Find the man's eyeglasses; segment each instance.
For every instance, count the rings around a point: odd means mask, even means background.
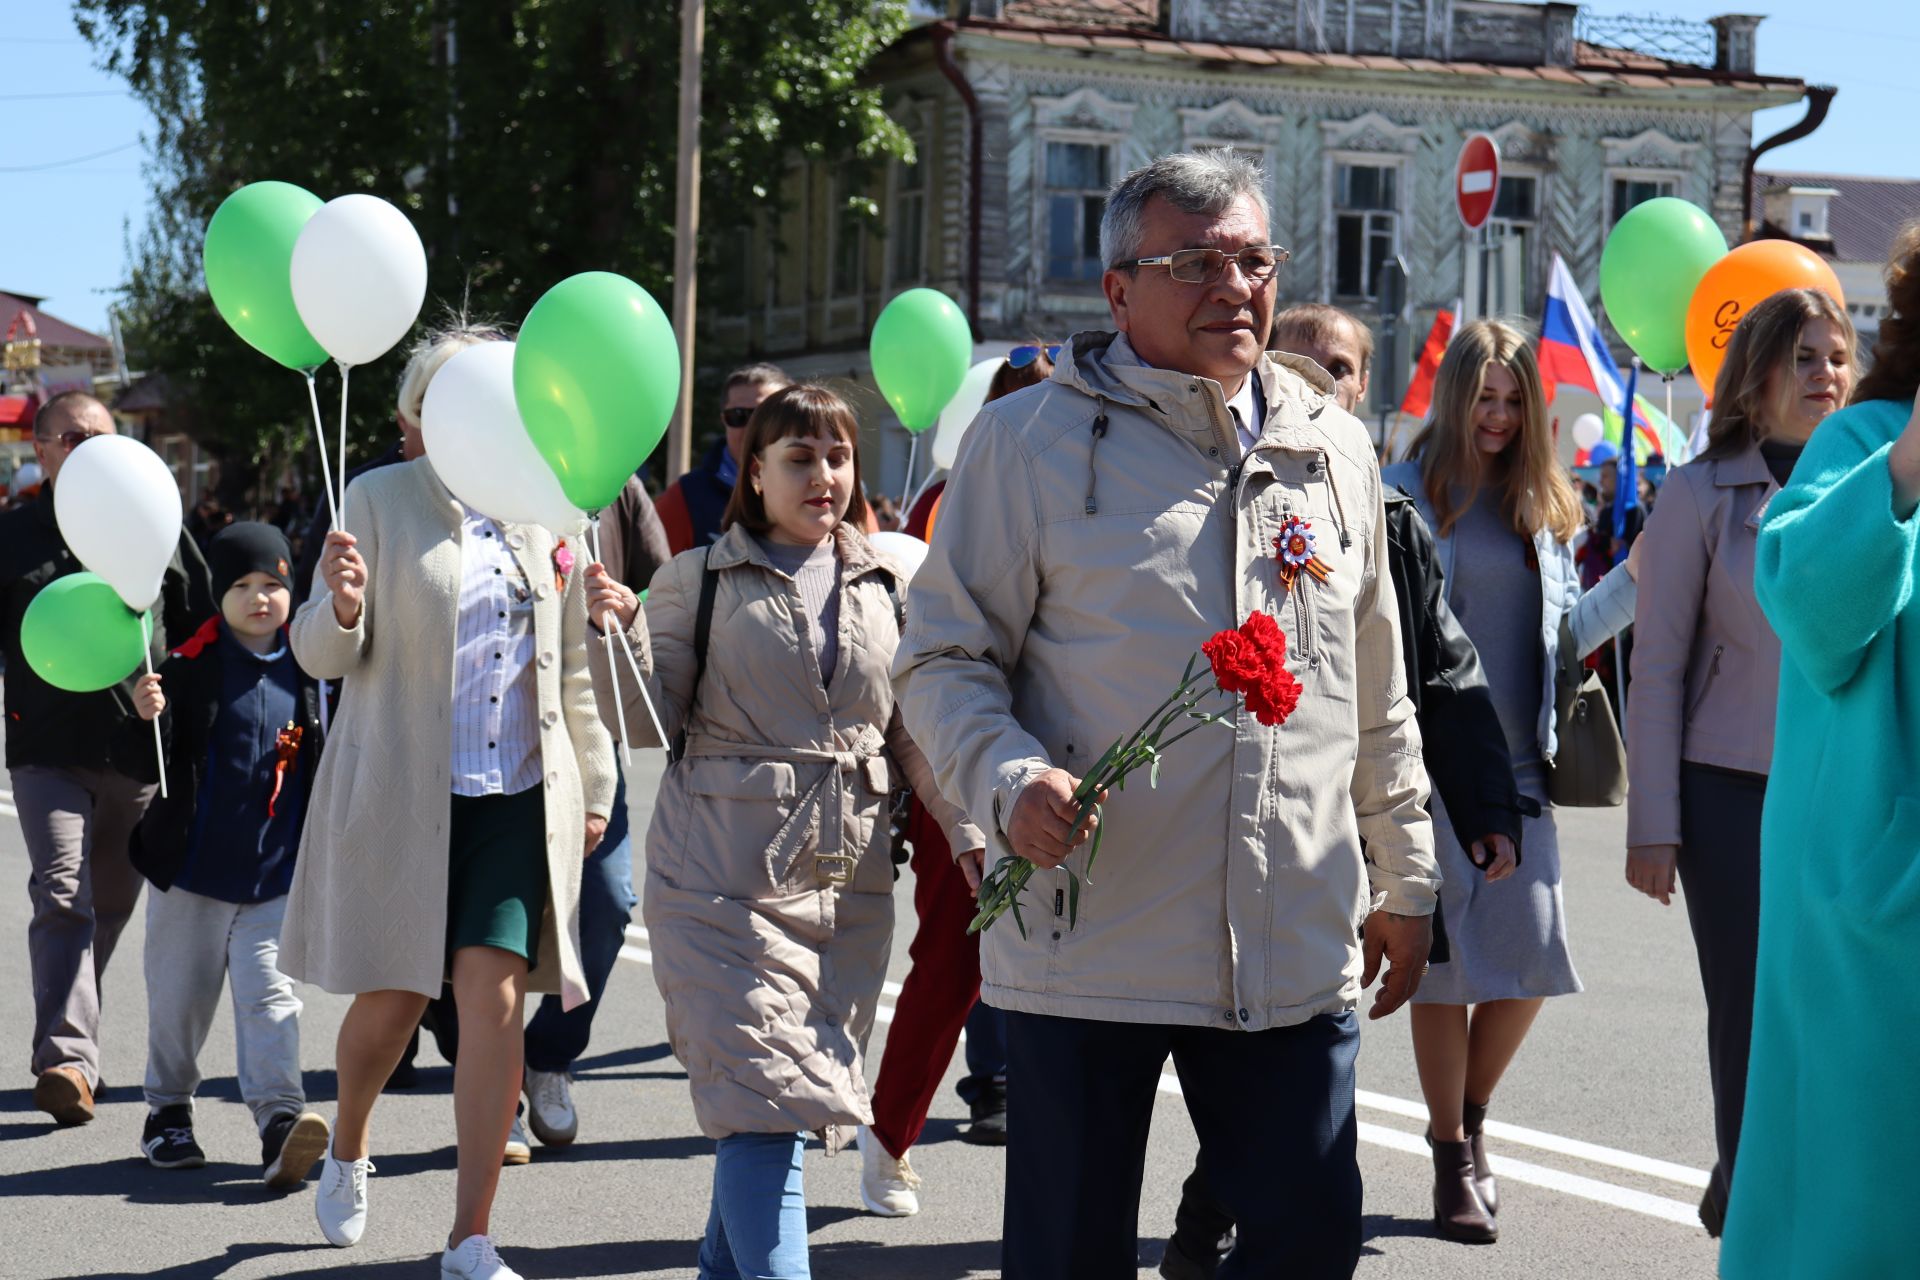
[[[1030,344],[1014,347],[1008,352],[1007,363],[1010,368],[1017,370],[1026,368],[1036,361],[1043,350],[1050,362],[1057,362],[1061,344],[1051,344],[1044,347]]]
[[[744,428],[751,419],[755,409],[740,407],[722,409],[721,415],[723,422],[726,427],[735,429]]]
[[[51,438],[51,442],[57,442],[66,452],[70,452],[88,439],[107,434],[106,432],[95,430],[80,430],[76,429],[63,432],[56,436]]]
[[[1137,259],[1116,264],[1121,269],[1149,266],[1166,266],[1173,281],[1192,284],[1211,284],[1221,277],[1228,262],[1235,262],[1245,280],[1258,284],[1272,277],[1279,265],[1289,260],[1291,251],[1279,245],[1247,246],[1233,255],[1218,249],[1184,249],[1171,254]]]

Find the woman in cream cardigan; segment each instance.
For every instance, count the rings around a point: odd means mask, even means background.
[[[578,953],[577,910],[582,861],[603,834],[616,787],[611,742],[597,715],[586,655],[583,585],[569,553],[544,529],[497,523],[461,505],[423,458],[366,474],[348,488],[344,530],[328,535],[314,595],[293,620],[292,645],[303,668],[319,678],[344,680],[344,691],[319,768],[293,887],[280,963],[289,975],[355,998],[337,1037],[338,1117],[318,1188],[316,1215],[330,1243],[355,1244],[366,1227],[371,1108],[426,1005],[450,979],[461,1023],[462,1049],[454,1077],[459,1189],[441,1275],[458,1280],[517,1280],[488,1237],[488,1217],[522,1078],[522,1006],[527,990],[559,992],[569,1008],[587,999]],[[439,362],[472,338],[456,334],[425,343],[416,358]]]

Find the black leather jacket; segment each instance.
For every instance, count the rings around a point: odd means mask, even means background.
[[[1434,542],[1410,495],[1389,485],[1384,492],[1389,565],[1398,604],[1404,663],[1421,733],[1428,773],[1463,847],[1492,834],[1507,834],[1519,851],[1522,815],[1538,815],[1538,803],[1518,793],[1502,728],[1473,645],[1445,600],[1443,572],[1436,559]]]

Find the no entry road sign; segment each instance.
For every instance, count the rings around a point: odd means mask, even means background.
[[[1456,170],[1456,201],[1461,220],[1468,230],[1477,230],[1485,224],[1493,209],[1498,194],[1500,171],[1498,149],[1493,139],[1487,134],[1477,133],[1469,137],[1462,148]]]

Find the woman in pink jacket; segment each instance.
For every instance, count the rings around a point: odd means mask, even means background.
[[[1699,458],[1671,474],[1644,531],[1628,716],[1629,772],[1627,881],[1666,906],[1680,876],[1686,883],[1686,904],[1708,1004],[1708,1042],[1718,1160],[1700,1206],[1702,1223],[1717,1237],[1724,1219],[1745,1095],[1759,925],[1760,826],[1772,751],[1782,648],[1755,598],[1756,539],[1768,505],[1785,484],[1815,428],[1847,402],[1854,379],[1855,332],[1844,310],[1822,291],[1790,289],[1753,307],[1733,334],[1715,388],[1709,446]]]

